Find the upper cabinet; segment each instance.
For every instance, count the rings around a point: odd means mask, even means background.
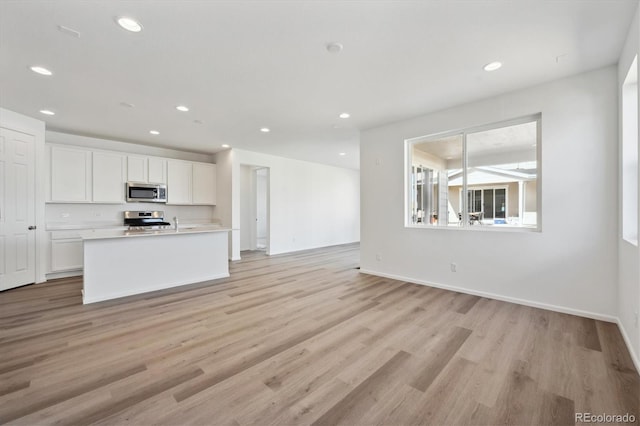
[[[177,160],[168,160],[168,176],[167,183],[168,199],[167,204],[216,205],[216,164],[192,162]]]
[[[48,144],[49,164],[51,185],[47,190],[47,201],[62,203],[102,203],[125,204],[125,185],[127,181],[140,183],[167,184],[167,204],[184,205],[216,205],[216,164],[121,153],[112,151],[93,150],[67,145]]]
[[[150,157],[148,159],[148,183],[167,184],[167,160],[162,158]]]
[[[93,152],[93,198],[93,202],[100,203],[124,203],[125,166],[126,158],[124,155],[116,153],[98,152]]]
[[[162,158],[153,157],[135,156],[129,155],[127,158],[127,181],[133,182],[146,183],[167,184],[167,160]]]
[[[51,185],[47,200],[52,202],[75,203],[82,203],[91,202],[91,170],[92,152],[84,149],[64,146],[52,145],[50,148],[50,167]]]
[[[193,168],[191,162],[178,160],[168,160],[167,163],[167,204],[192,204],[192,178]]]
[[[148,183],[148,161],[147,157],[139,156],[133,156],[129,155],[127,158],[127,181],[132,182]]]
[[[216,205],[216,164],[200,163],[193,163],[193,184],[192,203],[200,205]]]

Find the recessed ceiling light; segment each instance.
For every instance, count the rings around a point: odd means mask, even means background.
[[[483,67],[485,71],[494,71],[502,67],[502,63],[497,61],[486,64],[484,67]]]
[[[260,129],[261,132],[266,133],[270,132],[270,129],[265,127],[264,127]]]
[[[160,133],[159,131],[155,130],[150,130],[149,133],[153,135],[159,135]]]
[[[125,102],[120,102],[120,105],[124,107],[131,108],[133,108],[135,105],[131,103]]]
[[[341,43],[335,42],[330,42],[332,43],[328,43],[326,46],[327,51],[331,53],[338,53],[342,51],[343,50],[343,46]]]
[[[176,106],[176,109],[180,111],[185,112],[189,111],[189,108],[183,105],[178,105],[180,106]]]
[[[139,22],[132,18],[128,17],[119,17],[116,22],[124,29],[131,32],[139,32],[142,30],[142,26]]]
[[[345,112],[346,113],[341,113],[339,116],[340,118],[345,119],[350,117],[350,114]]]
[[[52,116],[56,113],[50,110],[42,109],[44,110],[40,110],[40,114],[41,113],[45,115],[49,115]]]
[[[347,154],[344,152],[339,153],[340,156],[344,156]]]
[[[222,147],[224,148],[228,148],[231,146],[227,144],[222,144]]]
[[[53,73],[49,70],[43,67],[39,66],[31,66],[30,69],[34,72],[43,75],[47,76],[51,76],[52,74]]]

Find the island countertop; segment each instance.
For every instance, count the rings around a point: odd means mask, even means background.
[[[175,229],[173,228],[147,231],[127,230],[101,229],[91,230],[79,232],[80,237],[84,240],[106,239],[121,238],[137,238],[142,237],[165,236],[203,233],[222,232],[226,232],[231,231],[231,229],[213,225],[211,226],[186,227]]]

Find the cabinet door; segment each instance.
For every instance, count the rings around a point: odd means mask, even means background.
[[[50,168],[51,178],[51,195],[49,201],[58,202],[91,202],[91,151],[77,148],[56,146],[54,144],[51,148]]]
[[[147,162],[147,157],[129,156],[127,158],[127,181],[133,182],[148,183]]]
[[[192,203],[202,205],[216,205],[216,164],[200,163],[193,163],[193,188]]]
[[[167,176],[167,180],[168,204],[191,204],[192,200],[192,162],[173,160],[167,160],[167,167],[168,171]]]
[[[93,152],[93,201],[100,203],[124,203],[124,184],[125,156],[120,154],[100,152]]]
[[[150,157],[148,160],[148,183],[167,184],[167,161],[161,158],[157,158]]]
[[[68,270],[83,269],[83,243],[81,239],[72,239],[68,240],[57,240],[51,241],[51,272],[66,271]]]

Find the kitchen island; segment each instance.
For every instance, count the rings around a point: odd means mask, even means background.
[[[228,263],[228,233],[230,229],[212,226],[180,229],[167,229],[150,231],[97,230],[82,234],[84,257],[83,303],[86,304],[185,285],[229,276]]]

